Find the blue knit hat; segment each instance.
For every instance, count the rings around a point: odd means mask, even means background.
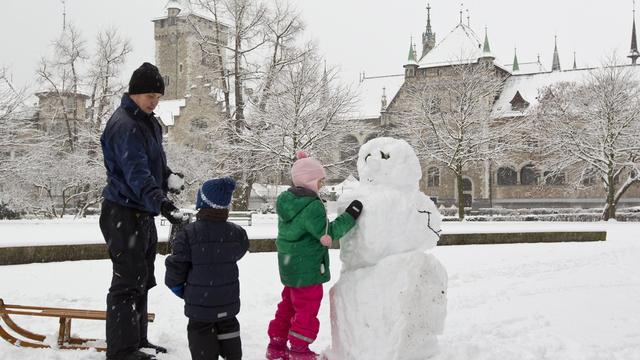
[[[228,208],[231,202],[232,194],[236,186],[235,180],[230,177],[223,177],[206,181],[198,192],[196,200],[196,209],[207,208]]]

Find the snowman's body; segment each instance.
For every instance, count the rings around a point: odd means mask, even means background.
[[[434,256],[424,252],[436,246],[440,230],[440,215],[432,201],[419,191],[418,185],[421,175],[420,165],[414,151],[405,141],[378,137],[361,146],[358,162],[360,184],[341,196],[338,207],[344,208],[353,198],[363,202],[364,209],[356,227],[341,240],[342,273],[340,279],[330,291],[332,330],[332,348],[328,355],[333,359],[349,360],[364,359],[395,359],[402,360],[423,359],[437,351],[436,335],[442,333],[446,311],[446,297],[447,279],[446,270]]]

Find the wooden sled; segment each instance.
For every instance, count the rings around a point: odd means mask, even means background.
[[[17,325],[9,315],[37,316],[44,317],[53,317],[59,319],[59,329],[57,343],[59,349],[74,349],[78,350],[95,349],[98,351],[106,351],[105,347],[90,346],[86,343],[97,341],[97,339],[90,339],[76,338],[71,336],[71,325],[72,319],[106,320],[106,312],[97,310],[86,310],[14,305],[5,304],[0,297],[0,318],[3,320],[0,323],[0,336],[10,343],[18,347],[39,348],[51,348],[51,346],[44,343],[46,336],[31,332]],[[4,329],[2,322],[10,329],[27,340],[18,339]],[[148,321],[153,322],[156,314],[148,313]]]

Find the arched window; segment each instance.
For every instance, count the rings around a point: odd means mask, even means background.
[[[500,185],[516,185],[517,183],[517,174],[516,170],[511,167],[500,167],[497,171],[497,184]]]
[[[539,182],[539,175],[538,171],[533,164],[528,164],[523,167],[520,172],[520,177],[522,186],[523,185],[537,185]]]
[[[547,185],[564,185],[566,181],[566,175],[563,173],[553,173],[549,171],[545,171],[544,173],[545,183]]]
[[[439,187],[440,181],[440,172],[438,168],[436,167],[429,167],[427,171],[427,187]]]

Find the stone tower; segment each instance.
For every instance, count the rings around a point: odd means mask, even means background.
[[[430,4],[427,4],[427,22],[425,31],[422,35],[422,52],[420,58],[421,59],[430,51],[435,47],[436,38],[436,34],[432,31],[430,15],[430,8],[431,10]]]
[[[216,24],[213,20],[191,11],[177,0],[169,0],[166,6],[166,16],[154,20],[154,34],[156,45],[156,64],[165,79],[165,100],[181,99],[191,93],[192,86],[200,84],[208,84],[216,88],[222,88],[223,75],[222,68],[224,61],[224,53],[216,54],[216,38],[222,50],[227,43],[228,35],[228,27],[220,23]]]
[[[156,45],[156,63],[165,80],[165,93],[156,111],[167,128],[169,142],[185,145],[203,150],[207,148],[210,141],[207,137],[215,127],[219,126],[224,117],[224,92],[227,88],[226,83],[227,74],[225,68],[226,55],[224,49],[228,41],[228,26],[218,23],[204,15],[193,12],[189,7],[185,6],[178,0],[169,0],[166,6],[166,16],[153,20]]]

